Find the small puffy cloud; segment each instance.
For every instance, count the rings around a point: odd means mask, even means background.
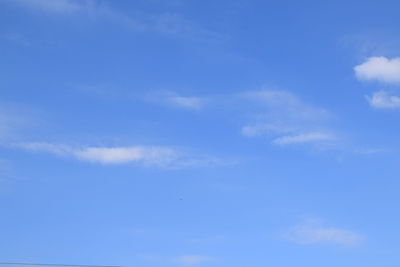
[[[180,256],[173,259],[173,261],[179,263],[189,265],[193,265],[211,261],[215,259],[214,258],[206,256],[187,255],[185,256]]]
[[[355,73],[357,78],[361,80],[372,81],[377,81],[385,83],[394,84],[400,84],[400,58],[395,58],[391,59],[384,57],[370,57],[363,63],[354,67]]]
[[[291,241],[301,244],[307,245],[316,244],[333,244],[345,246],[352,246],[361,244],[365,240],[364,236],[349,230],[339,228],[335,227],[331,227],[322,225],[318,220],[309,220],[304,223],[296,226],[289,230],[286,234],[286,238]]]
[[[366,96],[366,98],[371,107],[373,107],[379,109],[399,109],[400,107],[400,97],[398,96],[390,95],[388,92],[384,91],[379,91],[374,93],[373,92],[372,96]]]
[[[154,146],[138,146],[116,147],[107,147],[81,146],[77,147],[61,144],[57,144],[42,142],[33,142],[31,143],[20,143],[9,145],[9,147],[14,147],[34,152],[43,152],[63,157],[70,157],[82,161],[110,165],[136,163],[146,166],[152,166],[176,169],[202,166],[217,165],[228,165],[232,163],[214,157],[193,155],[181,151],[175,148]]]
[[[335,140],[335,137],[330,134],[319,132],[314,132],[310,133],[301,134],[293,135],[289,135],[280,137],[273,140],[273,143],[279,145],[301,144],[308,143],[318,143],[331,141]]]

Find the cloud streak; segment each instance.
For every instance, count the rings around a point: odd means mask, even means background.
[[[329,134],[317,132],[312,132],[310,133],[309,133],[294,135],[283,136],[275,139],[273,141],[274,144],[281,145],[287,145],[296,144],[309,143],[326,142],[333,141],[337,138]]]
[[[297,96],[287,91],[277,90],[262,90],[243,94],[246,100],[250,100],[252,104],[258,107],[257,115],[253,123],[243,126],[241,130],[242,134],[247,137],[255,137],[266,136],[271,138],[271,143],[277,145],[314,144],[326,144],[331,143],[337,139],[336,135],[324,125],[331,117],[330,113],[324,109],[309,105],[300,100]]]
[[[186,255],[184,256],[180,256],[173,259],[172,261],[175,262],[188,265],[194,265],[203,263],[208,262],[214,260],[214,258],[206,256],[190,255]]]
[[[48,13],[65,14],[70,14],[75,13],[87,8],[90,2],[91,1],[83,1],[61,0],[11,0],[13,1],[8,0],[8,1],[20,6],[29,8],[37,10]]]
[[[228,164],[216,158],[203,156],[190,155],[175,148],[154,146],[137,146],[115,147],[106,147],[84,146],[77,147],[61,144],[57,144],[42,142],[33,142],[29,143],[17,143],[10,146],[32,152],[41,152],[63,157],[68,157],[85,162],[98,163],[106,165],[133,164],[140,164],[146,166],[152,166],[166,168],[181,168],[194,167],[219,164]]]
[[[169,104],[178,107],[188,109],[197,110],[201,109],[205,104],[205,99],[198,97],[192,97],[174,96],[170,96],[172,97],[168,97],[166,100]]]
[[[132,17],[125,14],[114,9],[105,2],[100,0],[3,0],[11,4],[31,10],[51,15],[62,16],[79,15],[83,15],[93,19],[105,19],[127,27],[138,32],[150,32],[168,35],[172,35],[198,41],[216,41],[218,42],[226,38],[222,34],[205,28],[200,25],[173,13],[148,14],[141,17]]]
[[[365,240],[364,236],[349,230],[339,228],[335,227],[331,227],[323,226],[319,221],[315,220],[310,220],[289,230],[286,234],[287,239],[291,241],[296,243],[305,245],[320,244],[332,244],[344,246],[352,246],[361,244]]]
[[[208,102],[208,99],[204,97],[192,96],[186,96],[180,95],[174,92],[168,91],[166,92],[160,92],[153,95],[150,95],[146,97],[149,101],[158,103],[166,105],[177,108],[189,110],[199,110],[205,107]]]
[[[83,15],[87,16],[93,19],[97,18],[106,19],[126,26],[137,31],[141,31],[148,30],[150,25],[147,23],[143,22],[125,15],[113,9],[101,1],[95,0],[25,0],[5,0],[10,3],[30,10],[41,12],[46,14],[60,16]]]

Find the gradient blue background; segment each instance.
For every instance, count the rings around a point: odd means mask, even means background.
[[[359,82],[352,69],[370,56],[400,56],[399,17],[399,1],[284,1],[232,0],[209,1],[175,0],[95,1],[93,12],[56,12],[30,5],[28,1],[1,1],[0,6],[0,110],[4,117],[17,115],[25,119],[1,138],[0,159],[0,261],[100,264],[132,266],[187,266],[177,258],[188,255],[205,257],[197,266],[259,267],[263,266],[346,267],[392,267],[400,265],[399,246],[399,139],[400,123],[398,111],[377,110],[370,107],[363,96],[387,85]],[[254,111],[230,99],[241,93],[266,88],[288,91],[306,103],[329,110],[333,115],[329,125],[342,135],[339,147],[320,149],[309,146],[275,146],[266,137],[244,138],[240,130]],[[149,145],[178,147],[227,160],[230,164],[214,164],[174,169],[142,166],[137,164],[98,164],[12,148],[8,144],[19,141],[116,146]],[[350,230],[363,236],[363,242],[355,246],[343,246],[330,241],[304,244],[285,239],[284,231],[303,222],[307,218],[319,218],[325,225]],[[198,110],[188,110],[162,103],[163,93],[167,91],[180,95],[213,98],[213,103]],[[153,25],[162,16],[174,18],[165,25]],[[106,5],[111,14],[97,14],[96,7]],[[133,26],[132,21],[145,25],[144,30]]]

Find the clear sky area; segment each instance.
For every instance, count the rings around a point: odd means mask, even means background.
[[[396,267],[400,266],[400,208],[400,2],[393,0],[348,0],[328,1],[306,0],[0,0],[0,262],[17,262],[116,265],[131,267]]]

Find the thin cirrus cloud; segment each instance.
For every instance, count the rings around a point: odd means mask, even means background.
[[[171,96],[166,98],[166,102],[171,105],[177,107],[187,109],[199,110],[200,109],[205,105],[206,101],[204,98],[199,97],[195,97],[175,96]]]
[[[182,37],[188,39],[199,41],[213,42],[215,41],[219,42],[225,40],[226,36],[220,33],[203,27],[192,21],[173,13],[149,14],[139,18],[127,15],[113,8],[104,1],[98,0],[3,0],[10,4],[31,10],[38,11],[47,14],[60,16],[77,15],[84,15],[91,18],[108,20],[129,28],[137,32],[151,32]]]
[[[284,136],[277,138],[273,140],[273,143],[279,145],[286,145],[304,143],[326,142],[327,142],[335,140],[335,137],[331,135],[326,133],[313,132],[311,133]]]
[[[284,146],[286,145],[305,144],[313,144],[322,145],[331,144],[337,140],[337,136],[326,125],[332,116],[327,110],[307,104],[301,100],[295,95],[287,91],[279,90],[262,90],[243,94],[244,98],[250,101],[258,107],[255,118],[252,122],[242,127],[241,131],[244,136],[249,137],[255,137],[266,136],[270,138],[272,144]]]
[[[22,105],[14,105],[4,104],[0,103],[0,144],[5,143],[9,140],[13,139],[19,136],[21,129],[32,126],[36,125],[40,120],[33,118],[33,114],[37,113],[37,111],[26,107]]]
[[[208,103],[208,99],[204,97],[194,96],[181,95],[174,92],[168,91],[160,92],[147,96],[145,99],[152,102],[161,104],[181,109],[192,110],[199,110],[205,107]]]
[[[131,164],[140,164],[144,166],[149,166],[174,169],[179,168],[197,167],[199,166],[219,164],[229,164],[216,158],[204,156],[191,155],[174,148],[169,147],[147,146],[106,147],[84,146],[75,147],[69,145],[57,144],[42,142],[34,142],[32,143],[17,143],[9,146],[33,152],[43,152],[58,156],[74,158],[74,159],[86,162],[98,163],[106,165]]]
[[[278,145],[313,144],[331,143],[335,141],[336,137],[333,133],[325,129],[321,129],[322,122],[328,119],[331,115],[326,110],[308,105],[304,103],[296,96],[288,91],[274,90],[261,90],[263,91],[247,92],[242,94],[240,102],[244,99],[252,101],[252,107],[255,101],[259,104],[259,113],[255,122],[242,127],[242,134],[247,137],[254,137],[266,135],[270,135],[272,139],[271,143]],[[178,108],[192,110],[199,110],[203,108],[208,104],[214,104],[220,101],[211,101],[205,97],[183,96],[171,92],[159,95],[156,99],[160,102]]]
[[[203,263],[211,261],[215,260],[214,259],[213,257],[206,256],[190,255],[186,255],[184,256],[180,256],[173,259],[171,260],[174,262],[189,265],[194,265]]]
[[[149,26],[145,23],[125,15],[113,9],[102,1],[86,0],[12,0],[4,0],[9,3],[23,8],[48,14],[60,16],[79,15],[83,14],[93,18],[107,19],[128,27],[138,31],[148,30]]]
[[[329,226],[325,226],[318,220],[314,219],[310,219],[305,222],[290,229],[286,232],[285,236],[287,240],[300,244],[305,245],[330,244],[338,245],[343,246],[354,246],[362,244],[365,240],[365,236],[350,230],[334,227]]]
[[[13,130],[16,126],[16,120],[14,117],[6,115],[2,112],[1,114],[0,112],[0,139],[2,139],[9,136],[12,132]]]
[[[60,0],[50,0],[52,1],[46,0],[12,0],[11,2],[14,4],[29,8],[35,9],[41,11],[49,13],[68,14],[78,12],[86,8],[90,1],[82,1]]]
[[[368,81],[378,81],[383,83],[392,84],[400,84],[400,58],[394,58],[390,59],[382,56],[380,57],[370,57],[363,63],[354,67],[355,74],[358,79]]]
[[[379,109],[400,109],[400,97],[398,96],[392,95],[389,93],[383,90],[375,92],[371,95],[373,96],[366,96],[366,98],[371,107],[373,107]]]

